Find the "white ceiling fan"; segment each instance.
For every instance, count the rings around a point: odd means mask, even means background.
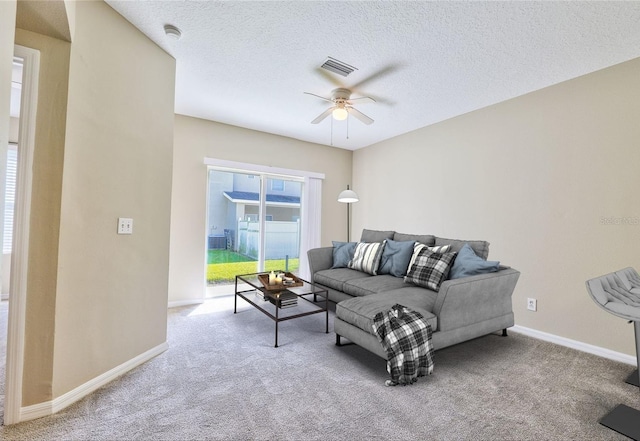
[[[318,124],[331,114],[335,120],[345,120],[350,114],[365,124],[370,125],[375,121],[352,106],[355,101],[366,102],[377,102],[372,98],[367,96],[355,98],[351,98],[351,92],[349,89],[341,88],[337,88],[332,91],[330,99],[313,93],[305,92],[303,93],[314,96],[326,101],[333,103],[333,105],[327,109],[312,121],[310,122],[313,124]]]

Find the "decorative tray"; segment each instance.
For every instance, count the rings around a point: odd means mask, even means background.
[[[289,272],[284,272],[285,277],[293,278],[293,281],[289,283],[283,280],[283,283],[273,284],[269,284],[269,273],[261,274],[258,275],[258,278],[266,290],[271,291],[282,291],[288,288],[295,287],[303,286],[304,283],[296,276]]]

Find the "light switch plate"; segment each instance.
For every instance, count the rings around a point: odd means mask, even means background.
[[[133,233],[133,219],[131,218],[118,218],[118,234],[125,235],[129,235]]]

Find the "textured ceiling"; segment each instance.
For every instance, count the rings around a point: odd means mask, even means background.
[[[327,145],[355,149],[640,56],[640,2],[532,2],[286,1],[117,1],[106,2],[177,60],[176,85],[176,113],[197,117]],[[302,92],[328,96],[338,86],[353,88],[354,96],[370,96],[378,101],[355,106],[376,121],[367,126],[354,118],[341,122],[327,118],[316,126],[309,123],[331,104]],[[318,68],[330,55],[359,69],[346,78],[330,73],[322,74]],[[169,22],[182,30],[182,38],[176,41],[164,36],[163,26]]]
[[[16,27],[70,42],[71,40],[69,25],[64,1],[60,0],[30,0],[17,2],[16,21]]]

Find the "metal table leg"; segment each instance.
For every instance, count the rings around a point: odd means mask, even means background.
[[[326,292],[325,295],[325,309],[326,327],[326,333],[329,333],[329,327],[328,308],[328,292]]]
[[[236,275],[235,282],[234,301],[234,314],[237,313],[237,299],[238,287],[237,289],[238,283],[238,279]]]
[[[275,322],[275,343],[274,347],[277,348],[278,346],[278,331],[279,315],[280,303],[279,305],[280,300],[278,299],[276,300],[275,317],[276,317]]]

